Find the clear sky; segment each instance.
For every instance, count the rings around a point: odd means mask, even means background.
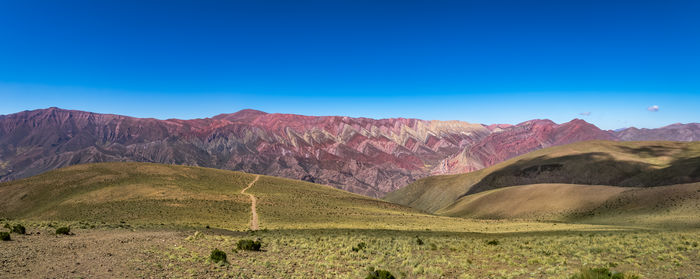
[[[548,118],[560,123],[579,117],[608,130],[627,126],[658,127],[677,122],[700,122],[700,1],[497,1],[352,1],[334,0],[312,1],[124,1],[64,1],[0,0],[0,114],[54,106],[65,108],[155,118],[199,118],[250,108],[266,111],[312,115],[342,115],[378,118],[395,117],[467,121],[478,123],[516,123],[535,118]]]

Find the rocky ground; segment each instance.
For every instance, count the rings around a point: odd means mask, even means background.
[[[185,238],[185,234],[177,231],[140,231],[136,232],[125,229],[114,229],[104,230],[96,229],[75,231],[73,235],[56,235],[51,230],[29,229],[26,235],[11,234],[12,240],[1,242],[0,265],[0,278],[104,278],[109,277],[127,278],[140,277],[141,270],[146,270],[146,251],[154,249],[159,250],[174,246]]]

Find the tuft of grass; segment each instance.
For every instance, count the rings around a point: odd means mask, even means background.
[[[12,233],[21,234],[26,234],[26,229],[23,225],[19,224],[15,224],[17,225],[12,226],[11,231]]]
[[[256,251],[260,251],[261,246],[261,242],[258,240],[255,241],[247,239],[243,239],[238,241],[237,245],[237,249],[241,250]]]
[[[10,233],[8,232],[0,232],[0,240],[5,241],[9,241],[11,240]]]
[[[66,235],[70,235],[71,232],[69,227],[60,227],[56,229],[55,233],[58,234]]]
[[[213,249],[210,255],[210,260],[215,263],[222,263],[222,264],[227,262],[227,255],[225,252],[218,249]]]
[[[574,274],[570,279],[640,279],[637,275],[630,274],[626,274],[622,272],[611,272],[608,268],[604,267],[598,267],[596,268],[582,268],[579,273]]]
[[[379,269],[377,270],[370,271],[369,275],[364,279],[393,279],[397,278],[388,271]]]
[[[358,252],[365,249],[367,246],[365,242],[361,242],[357,244],[357,246],[351,248],[352,251],[354,252]]]

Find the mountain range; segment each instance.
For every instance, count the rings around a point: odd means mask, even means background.
[[[220,114],[211,118],[186,120],[174,119],[163,120],[51,108],[0,115],[0,181],[8,181],[31,176],[65,166],[92,162],[131,161],[200,166],[285,177],[330,185],[359,194],[378,197],[407,185],[416,180],[430,175],[464,173],[482,169],[514,157],[543,148],[590,140],[604,140],[627,141],[650,140],[700,141],[700,123],[676,124],[656,129],[629,128],[616,131],[602,130],[584,120],[576,119],[560,125],[549,120],[533,120],[513,125],[504,124],[486,125],[455,121],[444,121],[397,118],[385,119],[356,118],[337,116],[308,116],[288,114],[268,113],[249,109],[230,114]]]

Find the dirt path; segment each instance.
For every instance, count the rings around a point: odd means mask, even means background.
[[[251,209],[252,215],[251,219],[250,228],[252,230],[258,230],[259,228],[259,224],[257,212],[256,207],[257,200],[255,196],[254,195],[249,193],[245,193],[245,191],[252,187],[258,180],[260,176],[261,175],[256,175],[255,179],[245,188],[241,191],[242,194],[246,194],[250,196],[251,202]]]

